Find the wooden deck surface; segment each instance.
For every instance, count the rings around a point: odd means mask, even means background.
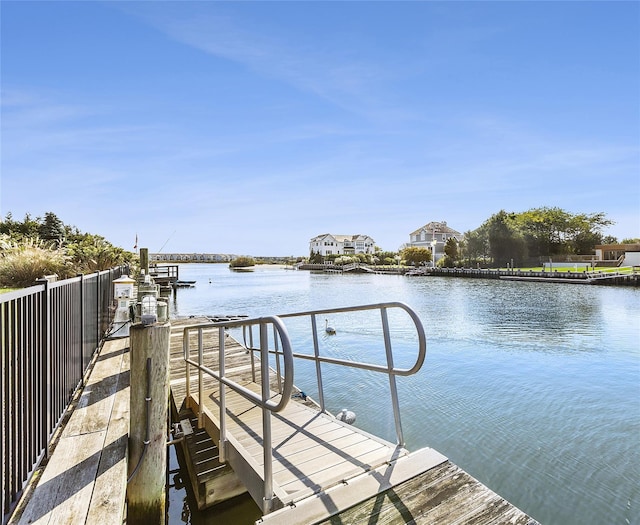
[[[294,401],[289,403],[282,412],[273,414],[271,418],[274,490],[283,504],[293,503],[350,478],[407,455],[408,451],[339,421],[332,416],[313,410]],[[237,394],[227,391],[227,430],[235,439],[230,442],[247,463],[256,466],[260,477],[264,464],[262,440],[262,411]],[[205,399],[205,413],[208,420],[219,429],[219,415],[218,393],[216,389],[207,391]],[[273,395],[272,399],[277,402],[280,395]],[[198,399],[196,394],[193,401],[198,405]]]
[[[87,383],[68,421],[64,427],[54,450],[24,508],[19,508],[8,523],[21,525],[32,524],[44,525],[81,524],[121,525],[124,519],[126,486],[129,421],[129,338],[106,341],[89,376]]]

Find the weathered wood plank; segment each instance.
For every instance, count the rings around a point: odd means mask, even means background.
[[[432,449],[422,449],[409,456],[405,455],[398,458],[389,464],[384,465],[339,484],[335,484],[316,494],[312,494],[295,504],[263,517],[256,523],[271,524],[306,525],[320,522],[328,518],[327,523],[378,523],[373,515],[371,520],[367,515],[358,516],[354,521],[342,520],[338,517],[345,511],[361,500],[367,501],[371,498],[380,499],[380,494],[384,499],[384,492],[414,477],[425,470],[431,470],[447,459]],[[399,521],[395,523],[411,523],[411,521]]]
[[[126,465],[128,422],[128,339],[117,339],[104,344],[87,381],[87,385],[80,398],[31,497],[19,519],[20,524],[36,523],[41,524],[67,524],[86,523],[90,514],[104,524],[122,524],[126,483]]]
[[[124,518],[124,503],[126,496],[127,481],[128,455],[130,373],[130,354],[128,349],[123,352],[119,378],[116,390],[115,397],[104,446],[98,469],[97,475],[87,517],[87,524],[96,523],[103,525],[121,525]]]
[[[450,462],[446,461],[438,466],[397,485],[391,489],[368,499],[330,517],[313,522],[320,524],[374,522],[378,524],[390,524],[413,523],[420,525],[443,523],[450,525],[461,524],[469,524],[512,523],[518,525],[532,524],[536,522]]]
[[[51,458],[26,508],[19,521],[20,525],[27,524],[50,525],[84,523],[89,506],[106,431],[100,431],[87,434],[61,437]]]

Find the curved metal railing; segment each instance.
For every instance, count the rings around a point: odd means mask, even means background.
[[[198,385],[199,407],[202,407],[204,374],[216,379],[219,383],[219,422],[220,426],[219,455],[220,462],[226,462],[226,405],[225,386],[231,388],[256,405],[262,408],[263,430],[263,440],[265,512],[269,512],[273,496],[272,445],[270,414],[284,409],[291,397],[293,386],[293,358],[290,340],[286,328],[280,319],[274,316],[246,319],[202,324],[186,327],[183,332],[183,355],[186,366],[186,389],[188,398],[191,392],[190,377],[190,367],[196,367],[198,371]],[[260,372],[261,396],[225,376],[225,330],[229,328],[251,327],[259,325],[260,335]],[[279,352],[284,361],[284,381],[281,387],[281,399],[277,404],[270,399],[269,362],[269,325],[273,326],[274,340],[281,343],[282,348]],[[204,331],[218,328],[218,372],[204,365]],[[197,330],[198,352],[197,361],[191,358],[190,335]],[[199,426],[202,426],[202,411],[200,408],[197,413]]]
[[[396,381],[396,376],[409,376],[419,371],[423,364],[426,356],[426,338],[423,325],[417,314],[405,303],[397,302],[386,302],[366,305],[313,310],[277,315],[281,319],[287,319],[299,317],[310,317],[314,351],[314,355],[293,352],[293,358],[314,361],[315,363],[318,394],[318,402],[322,411],[326,412],[321,363],[349,367],[375,372],[388,374],[391,399],[394,414],[397,442],[401,447],[405,445],[400,416],[400,412]],[[317,316],[363,311],[379,309],[381,316],[382,332],[384,340],[386,359],[386,365],[367,363],[331,357],[321,356],[318,335]],[[417,335],[418,345],[416,360],[410,368],[395,368],[389,326],[388,311],[391,309],[399,309],[404,311],[412,321]],[[255,351],[252,332],[243,330],[244,346],[250,350]],[[277,348],[269,353],[276,355],[276,372],[279,385],[282,381],[279,358],[282,354]],[[252,360],[252,370],[254,365]]]
[[[406,304],[397,301],[367,305],[314,310],[250,319],[225,320],[186,327],[183,332],[183,349],[186,368],[186,382],[187,398],[191,395],[190,368],[195,367],[198,371],[198,393],[200,406],[204,397],[203,386],[205,373],[219,382],[220,462],[226,461],[226,410],[225,387],[229,387],[262,409],[264,473],[264,495],[263,510],[265,514],[271,511],[273,492],[271,413],[283,410],[292,396],[294,375],[294,359],[312,360],[315,364],[320,408],[326,413],[324,391],[322,381],[322,365],[335,365],[361,369],[388,375],[398,444],[404,446],[396,380],[396,376],[406,376],[414,374],[422,367],[426,356],[426,339],[423,326],[417,314]],[[354,361],[332,357],[321,356],[318,335],[317,316],[365,311],[379,310],[386,357],[386,365]],[[257,382],[255,354],[259,354],[261,395],[225,376],[225,347],[226,329],[240,328],[243,332],[244,346],[250,353],[253,382]],[[402,309],[412,321],[417,335],[418,348],[415,362],[408,368],[398,368],[394,364],[388,313],[392,309]],[[283,319],[306,317],[310,319],[313,341],[313,355],[293,352],[289,336]],[[204,332],[218,328],[218,371],[204,365]],[[276,403],[270,399],[270,354],[275,356],[276,374],[281,399]],[[191,345],[193,332],[197,332],[197,359],[193,359]],[[254,343],[254,326],[259,328],[258,345]],[[201,408],[197,415],[200,426],[203,422]],[[274,332],[270,336],[270,326]],[[272,341],[273,349],[269,348]]]

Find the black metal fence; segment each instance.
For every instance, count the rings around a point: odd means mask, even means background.
[[[2,463],[2,524],[7,521],[31,475],[46,455],[49,442],[77,389],[82,385],[85,372],[109,327],[113,311],[113,280],[128,272],[125,266],[57,282],[39,281],[37,285],[22,290],[0,294],[0,348],[2,355],[1,385],[2,407],[1,417],[0,456]]]

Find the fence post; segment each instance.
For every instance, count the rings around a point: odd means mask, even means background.
[[[85,325],[85,317],[84,294],[84,274],[81,273],[77,276],[80,277],[79,292],[80,325],[79,334],[81,360],[81,386],[84,387],[85,383],[85,369],[86,365],[85,360],[85,343],[84,339]]]
[[[131,525],[144,524],[165,525],[167,445],[167,418],[169,387],[169,357],[170,323],[147,325],[135,324],[130,327],[131,373],[129,460],[129,481],[127,489],[127,522]]]
[[[100,282],[100,273],[98,270],[96,273],[96,332],[95,336],[96,346],[92,349],[92,353],[96,351],[99,346],[101,338],[100,330],[101,324],[101,313]]]
[[[43,346],[42,350],[44,357],[44,365],[45,373],[43,374],[44,382],[42,386],[45,398],[46,422],[45,433],[47,437],[44,442],[48,442],[49,433],[53,427],[52,404],[52,368],[51,345],[50,292],[48,279],[42,278],[35,281],[44,286],[43,295],[43,299],[41,304],[42,326],[42,342]],[[49,447],[46,445],[46,457],[49,458]]]

